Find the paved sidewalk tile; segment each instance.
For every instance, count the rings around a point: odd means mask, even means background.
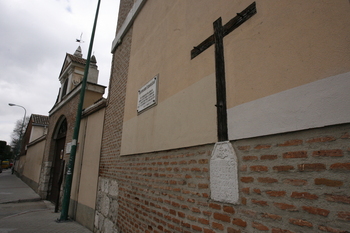
[[[91,233],[91,231],[84,227],[74,221],[68,221],[59,223],[55,221],[60,217],[60,213],[55,213],[50,209],[40,209],[34,210],[27,211],[10,216],[0,219],[0,233],[63,233]]]

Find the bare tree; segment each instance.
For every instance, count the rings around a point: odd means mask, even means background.
[[[13,153],[15,156],[19,154],[21,146],[21,137],[23,137],[27,125],[30,117],[26,117],[26,118],[23,125],[22,126],[23,120],[24,119],[17,120],[15,126],[11,135],[11,143],[10,143]]]

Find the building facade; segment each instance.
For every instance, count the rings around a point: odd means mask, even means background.
[[[27,127],[23,137],[23,141],[20,156],[18,161],[17,168],[16,172],[33,190],[38,191],[39,180],[45,144],[46,140],[47,128],[49,124],[49,117],[47,116],[32,114],[29,119]]]
[[[42,154],[38,154],[34,151],[31,153],[27,152],[27,158],[41,157],[38,173],[40,172],[36,190],[41,197],[55,203],[57,209],[60,208],[63,194],[62,190],[64,186],[66,170],[68,163],[75,122],[84,72],[86,60],[82,57],[80,45],[74,54],[67,53],[64,60],[61,71],[58,78],[61,84],[58,94],[56,102],[53,107],[49,112],[47,130],[43,143]],[[70,203],[69,216],[92,230],[93,224],[96,197],[99,162],[99,154],[101,143],[102,126],[104,117],[105,100],[103,96],[106,87],[98,84],[98,70],[96,58],[92,56],[86,88],[85,97],[83,105],[83,114],[81,119],[77,150],[75,161],[75,168],[76,172],[74,173]],[[88,138],[85,134],[89,134]]]
[[[345,0],[327,1],[239,1],[211,0],[197,1],[121,0],[116,36],[112,46],[113,59],[108,97],[105,112],[99,173],[99,183],[94,228],[95,232],[274,232],[347,232],[350,227],[349,165],[350,114],[349,110],[350,66],[349,28],[350,24],[349,2]]]

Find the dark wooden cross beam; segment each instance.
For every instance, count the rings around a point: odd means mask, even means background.
[[[214,34],[210,36],[205,40],[197,46],[193,47],[195,48],[191,50],[191,59],[193,59],[212,45],[215,44],[215,58],[216,80],[217,115],[218,141],[228,141],[227,113],[226,98],[225,66],[224,59],[224,53],[223,38],[241,25],[255,14],[256,14],[256,3],[254,2],[241,12],[224,25],[222,25],[222,21],[221,17],[213,23]]]

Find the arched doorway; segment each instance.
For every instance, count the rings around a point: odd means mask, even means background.
[[[50,192],[48,196],[48,200],[52,202],[57,204],[57,203],[59,199],[59,195],[61,186],[61,182],[60,182],[62,178],[64,167],[64,149],[66,140],[67,126],[67,122],[66,118],[62,117],[58,123],[56,129],[56,131],[53,136],[53,140],[55,141],[54,146],[54,153],[52,162],[53,162],[51,173],[51,185]]]

